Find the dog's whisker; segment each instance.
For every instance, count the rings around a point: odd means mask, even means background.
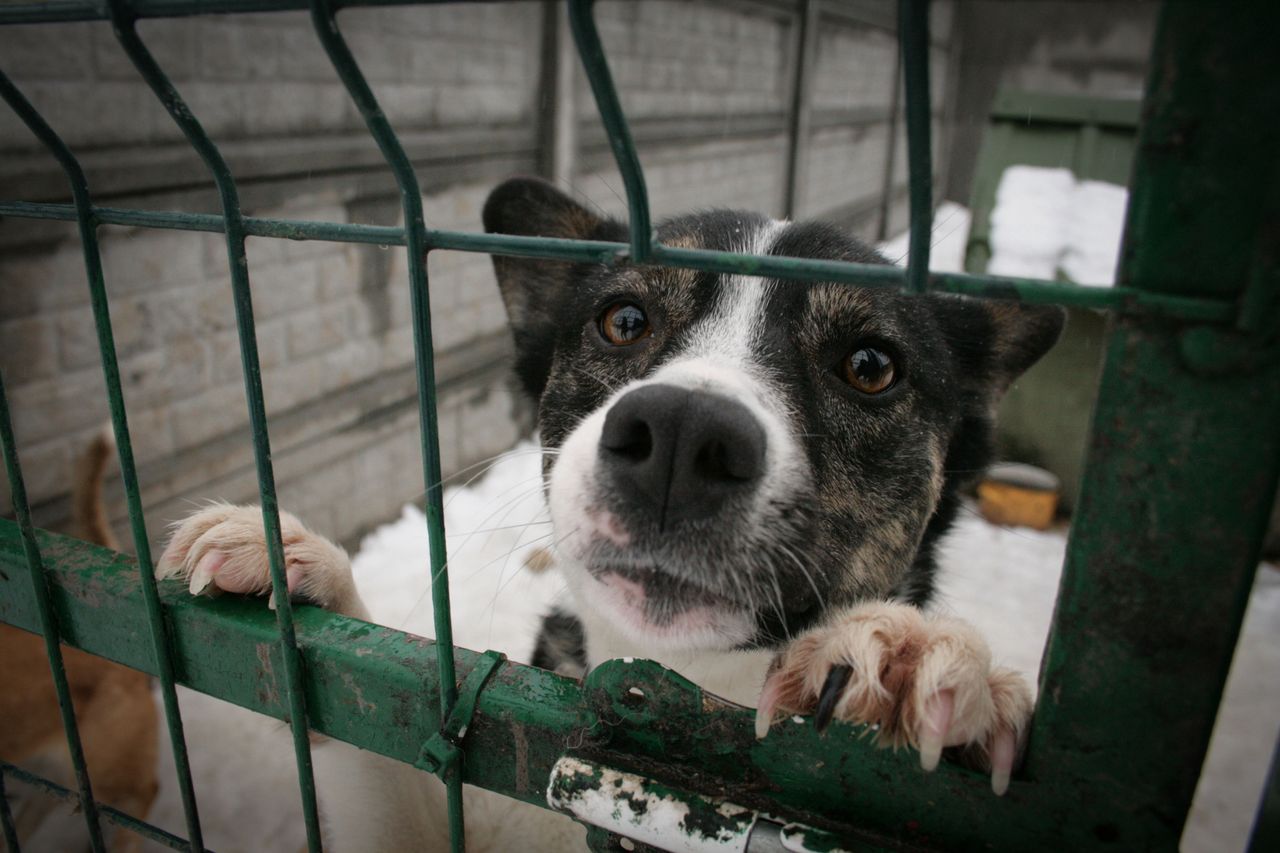
[[[493,624],[493,619],[496,612],[496,606],[497,600],[502,591],[518,576],[518,572],[514,573],[506,581],[502,581],[502,576],[505,571],[505,562],[502,570],[499,574],[498,585],[495,592],[486,608],[490,615],[490,622],[489,631],[492,636]],[[549,550],[554,548],[566,538],[576,533],[581,528],[575,528],[569,533],[556,539],[546,546]],[[501,557],[505,561],[522,545],[518,544]],[[551,534],[537,537],[529,542],[522,544],[526,546],[532,545],[544,538],[548,538]],[[489,566],[495,561],[490,561]]]
[[[418,611],[421,606],[428,600],[431,593],[431,582],[414,601],[406,615],[399,622],[400,626],[406,625]],[[461,580],[466,581],[477,575],[494,562],[502,557],[498,557],[479,567],[473,567]],[[457,555],[456,551],[448,557],[435,577],[440,576],[454,566]],[[544,538],[551,537],[553,533],[547,532],[523,544],[532,545]],[[504,556],[508,556],[517,549],[513,549]]]
[[[603,175],[599,175],[599,179],[612,194],[613,194],[620,204],[626,206],[627,202],[609,182]]]
[[[597,382],[609,392],[612,393],[616,391],[617,387],[609,383],[606,378],[602,377],[585,367],[580,365],[574,365],[573,369],[577,372]]]
[[[458,532],[445,534],[447,538],[452,538],[460,536],[467,536],[484,533],[490,533],[498,531],[518,529],[536,524],[548,524],[552,523],[549,518],[544,520],[532,520],[527,522],[484,528],[478,528],[465,532]]]
[[[473,463],[441,479],[434,485],[445,486],[449,489],[465,489],[502,462],[508,459],[531,455],[539,455],[546,456],[558,454],[559,450],[538,449],[510,450],[499,453]],[[451,482],[481,466],[482,470],[478,471],[459,486],[453,486]],[[416,494],[416,499],[420,499],[427,494],[425,490]]]
[[[499,526],[489,528],[484,541],[480,547],[481,552],[487,548],[493,537],[510,515],[523,505],[525,501],[530,499],[542,491],[543,487],[541,483],[539,485],[526,491],[509,502],[506,509],[498,520]],[[545,506],[538,510],[537,516],[546,511]]]
[[[452,563],[478,532],[473,531],[465,535],[463,541],[453,546],[444,563],[437,572],[433,573],[426,589],[417,597],[400,624],[405,624],[417,611],[430,594],[431,586],[439,576],[448,571]],[[533,496],[542,487],[540,482],[539,485],[518,495],[504,503],[481,521],[482,525],[495,516],[505,508],[517,505],[523,500]],[[511,484],[514,488],[535,479],[541,481],[541,474],[535,477],[527,478]],[[507,495],[510,489],[498,496],[493,499],[498,500]],[[456,493],[446,505],[446,509],[457,495]],[[446,533],[446,540],[452,538],[451,534]]]
[[[541,475],[531,478],[526,478],[513,484],[513,488],[529,482],[535,479],[539,481],[538,485],[524,490],[511,497],[482,519],[481,525],[485,525],[492,519],[502,513],[500,522],[505,520],[522,502],[531,498],[542,490]],[[461,553],[478,533],[472,532],[453,548],[454,554]],[[510,489],[502,495],[495,497],[495,501],[510,496]],[[497,528],[481,528],[490,530],[489,537],[493,535],[492,531]]]
[[[508,580],[504,582],[503,577],[506,573],[506,569],[511,556],[523,547],[531,546],[542,539],[551,537],[553,533],[547,533],[533,539],[526,543],[521,542],[519,537],[514,545],[504,553],[490,560],[472,573],[473,576],[479,574],[489,567],[500,561],[501,565],[499,569],[495,591],[485,609],[490,612],[490,621],[489,630],[492,635],[492,622],[496,607],[497,598],[506,585],[520,573],[515,571]]]
[[[781,543],[776,543],[776,546],[782,554],[791,559],[804,577],[814,592],[820,606],[824,611],[827,607],[825,599],[811,574],[805,567],[801,558],[785,545]]]
[[[571,192],[576,196],[592,206],[600,214],[602,218],[607,218],[609,215],[607,211],[591,197],[581,190],[581,186],[565,177],[561,176],[556,179],[558,183],[562,184]]]
[[[949,231],[944,235],[940,237],[935,236],[941,227],[945,226],[949,222],[961,213],[961,209],[954,209],[946,217],[939,221],[935,219],[930,230],[930,247],[935,248],[947,239],[950,235],[964,225],[963,219]],[[894,265],[900,265],[902,261],[908,257],[909,251],[901,255],[892,261]]]

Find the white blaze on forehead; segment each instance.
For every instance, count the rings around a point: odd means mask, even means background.
[[[655,652],[696,652],[695,659],[711,649],[732,649],[744,643],[754,632],[754,617],[740,608],[692,607],[667,625],[654,625],[634,600],[638,596],[617,578],[605,585],[586,568],[593,548],[602,540],[624,550],[631,542],[625,519],[603,511],[611,505],[613,484],[599,472],[599,443],[608,411],[625,395],[646,385],[665,384],[721,395],[740,403],[764,430],[766,438],[765,470],[750,506],[740,509],[737,520],[745,538],[761,544],[769,539],[773,509],[806,490],[811,474],[776,379],[758,360],[758,346],[769,321],[767,312],[771,286],[766,278],[736,275],[726,276],[708,313],[679,338],[683,346],[651,374],[627,383],[577,424],[561,446],[550,476],[549,507],[558,539],[561,572],[578,603],[577,611],[587,631],[590,661],[632,654],[653,657]],[[750,254],[767,255],[789,223],[773,220],[741,225],[750,230],[736,248]],[[719,690],[746,702],[761,680],[753,677],[745,693],[726,681]],[[763,655],[759,669],[762,673],[770,656]]]
[[[728,361],[744,369],[749,365],[753,347],[760,337],[766,321],[767,300],[772,288],[770,280],[759,276],[731,275],[724,277],[716,305],[708,315],[700,321],[691,333],[687,357]],[[788,221],[770,220],[761,224],[746,239],[740,251],[751,254],[767,255],[778,237],[789,225]]]

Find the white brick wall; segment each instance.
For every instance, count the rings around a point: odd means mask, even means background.
[[[870,26],[861,26],[824,19],[818,31],[812,93],[814,109],[819,110],[843,110],[867,107],[889,108],[898,71],[897,37],[893,32]]]
[[[414,353],[404,249],[249,238],[248,249],[260,360],[281,499],[325,532],[347,539],[422,491],[413,371]],[[784,4],[602,2],[597,17],[609,60],[632,126],[696,125],[705,137],[646,135],[640,146],[655,218],[711,206],[782,212],[796,21]],[[153,536],[198,498],[250,499],[256,490],[226,252],[222,235],[102,227],[102,256],[126,398]],[[212,136],[252,173],[242,189],[252,215],[331,221],[396,222],[399,206],[376,151],[301,13],[143,21],[141,33]],[[540,102],[541,3],[350,9],[341,14],[343,31],[395,128],[419,139],[449,138],[450,129],[508,134],[512,151],[457,151],[424,166],[427,222],[435,228],[476,231],[487,191],[513,169],[527,170]],[[32,245],[4,241],[9,222],[0,224],[0,357],[37,521],[55,525],[64,521],[71,464],[108,414],[81,253],[72,227],[51,224]],[[110,171],[114,157],[151,168],[171,182],[204,182],[172,123],[118,49],[106,23],[0,29],[5,69],[73,148],[113,181],[110,205],[217,210],[211,197],[181,190],[131,197],[129,165]],[[487,256],[441,250],[428,258],[436,358],[462,380],[441,390],[441,459],[447,473],[505,449],[529,421],[494,360],[507,323]],[[889,104],[895,71],[892,34],[842,20],[822,24],[812,99],[816,113]],[[814,131],[804,213],[816,214],[876,195],[881,185],[887,124]],[[622,184],[611,162],[585,151],[573,189],[587,201],[625,220]],[[45,162],[26,129],[0,108],[0,182],[20,164]],[[591,95],[581,79],[576,98],[583,128],[597,122]],[[346,139],[369,158],[349,165],[335,155]],[[749,135],[716,127],[744,116],[756,124]],[[290,151],[284,173],[251,170]],[[113,485],[112,510],[119,517],[122,505]],[[461,352],[489,361],[461,364]]]
[[[598,3],[597,24],[624,110],[632,120],[661,116],[782,111],[791,95],[787,87],[791,23],[767,12],[711,3],[665,2],[614,2]],[[590,91],[584,81],[578,92],[581,111],[595,111]]]
[[[135,451],[141,465],[174,458],[231,435],[248,448],[243,379],[224,245],[221,236],[105,227],[101,234],[103,264]],[[274,417],[351,389],[383,372],[413,366],[413,347],[407,267],[403,248],[249,239],[248,251],[262,378],[269,416]],[[106,400],[79,245],[66,241],[51,253],[0,259],[0,369],[4,370],[33,505],[54,500],[67,491],[72,461],[107,417]],[[439,251],[429,258],[430,286],[437,354],[502,331],[506,321],[487,255]],[[502,370],[479,387],[441,399],[442,453],[447,471],[510,446],[519,436]],[[387,493],[382,502],[351,498],[349,477],[339,490],[337,475],[321,494],[336,506],[376,507],[386,511],[422,489],[415,406],[399,440],[410,441],[416,458],[397,462],[374,482]],[[476,231],[488,183],[460,187],[423,199],[434,226]],[[257,489],[244,453],[236,477],[195,484],[194,494],[248,500]],[[261,215],[332,221],[348,220],[344,206],[314,199]],[[387,253],[380,280],[361,281],[361,256]],[[153,501],[178,513],[183,506],[170,500],[190,486],[154,489]],[[349,520],[335,520],[334,535],[350,535]],[[402,397],[413,396],[412,376],[407,377]],[[47,289],[39,284],[55,279],[63,284]]]
[[[389,117],[402,128],[456,123],[532,120],[537,73],[540,10],[535,3],[510,3],[481,8],[433,5],[403,9],[351,10],[341,15],[344,34]],[[305,12],[144,21],[138,26],[142,38],[215,140],[302,133],[363,131],[363,124],[315,37]],[[9,71],[20,76],[25,94],[71,145],[97,147],[181,141],[181,135],[124,56],[105,22],[0,28],[0,52]],[[7,109],[0,111],[0,151],[33,151],[37,146],[29,133]]]
[[[827,128],[815,132],[812,139],[804,198],[803,216],[816,216],[845,204],[876,200],[881,192],[888,139],[888,125],[879,124],[839,128]]]

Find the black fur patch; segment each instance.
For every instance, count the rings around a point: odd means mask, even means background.
[[[554,671],[568,669],[585,671],[587,663],[583,630],[580,622],[574,616],[554,608],[543,620],[531,662],[533,666]]]

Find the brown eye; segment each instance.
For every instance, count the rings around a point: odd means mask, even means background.
[[[618,302],[606,308],[599,320],[600,332],[606,341],[615,346],[627,346],[642,340],[651,334],[651,327],[646,314],[638,305],[630,302]]]
[[[895,372],[893,361],[886,353],[873,347],[861,347],[850,354],[842,363],[842,377],[855,389],[866,394],[878,394],[884,392],[894,384]]]

